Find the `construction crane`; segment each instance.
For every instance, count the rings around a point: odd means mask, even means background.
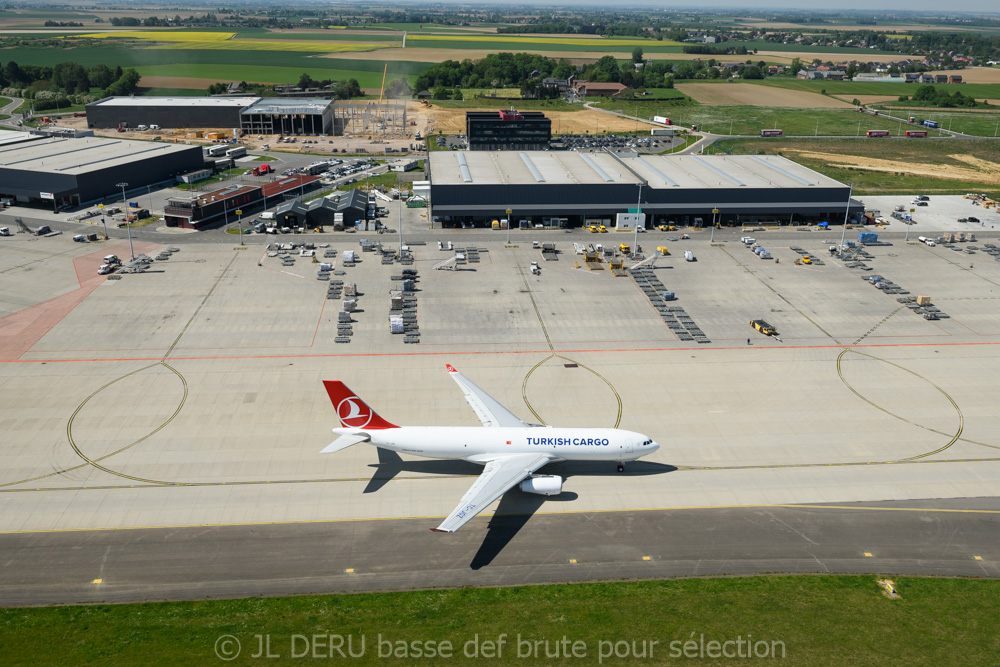
[[[387,70],[387,62],[384,67],[383,77],[381,86],[380,91],[380,95],[378,103],[381,106],[383,97],[385,81]]]

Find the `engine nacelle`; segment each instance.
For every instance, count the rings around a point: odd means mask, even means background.
[[[520,483],[520,490],[524,492],[545,495],[557,495],[562,492],[563,478],[557,475],[538,475],[526,479]]]

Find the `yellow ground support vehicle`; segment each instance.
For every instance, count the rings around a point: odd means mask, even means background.
[[[803,255],[801,259],[802,263],[805,264],[812,264],[812,260],[810,256],[808,255]]]
[[[590,225],[589,227],[589,231],[592,233],[597,233],[598,231],[598,226],[596,225]]]
[[[602,225],[600,225],[598,229],[599,232],[601,233],[605,233],[608,231],[607,230],[606,226]]]
[[[660,255],[665,256],[669,255],[668,248],[665,246],[657,246],[657,251]]]
[[[630,247],[626,244],[625,243],[621,243],[619,247],[620,252],[624,254],[629,254],[630,252]]]
[[[660,231],[676,231],[676,227],[673,225],[658,225],[657,228]]]
[[[763,320],[750,320],[750,326],[765,335],[771,336],[777,333],[774,327]]]

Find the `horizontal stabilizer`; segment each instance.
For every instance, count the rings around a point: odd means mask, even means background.
[[[342,435],[336,440],[323,449],[320,453],[334,453],[342,450],[359,443],[371,441],[369,434],[352,434]]]

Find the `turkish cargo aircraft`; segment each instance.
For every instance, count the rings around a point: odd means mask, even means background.
[[[462,389],[467,400],[485,427],[402,427],[388,422],[377,414],[341,381],[323,382],[343,427],[331,429],[339,437],[320,453],[334,453],[356,444],[366,442],[387,450],[429,458],[460,459],[485,466],[484,470],[451,514],[434,530],[438,532],[454,532],[517,484],[523,492],[557,496],[562,492],[563,478],[556,475],[539,475],[533,474],[548,463],[563,461],[602,461],[617,462],[619,471],[624,470],[624,462],[632,461],[657,450],[660,446],[647,436],[635,432],[606,428],[557,428],[525,423],[451,366],[447,365],[448,373]]]

